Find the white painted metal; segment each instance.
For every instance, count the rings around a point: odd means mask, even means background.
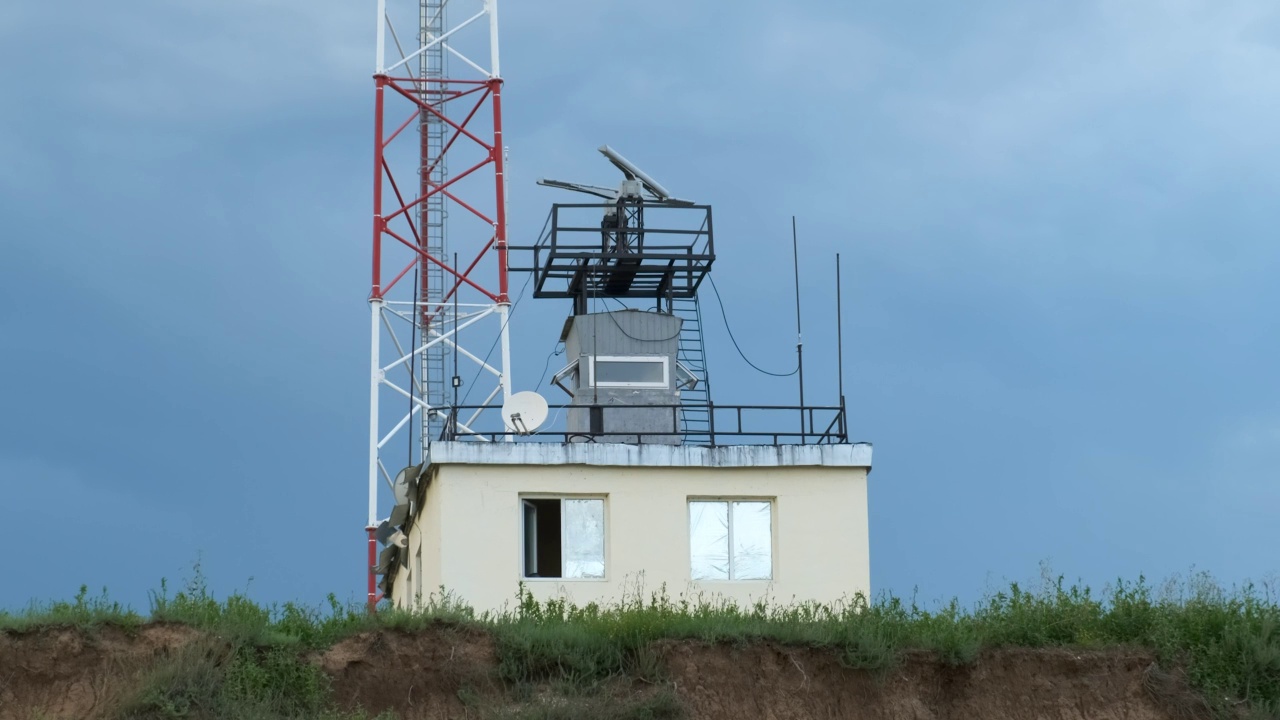
[[[381,369],[385,372],[392,370],[399,365],[404,364],[415,356],[455,335],[462,330],[474,324],[495,310],[491,309],[462,324],[443,333],[433,329],[428,329],[433,338],[425,342],[410,353],[399,358]]]
[[[441,337],[442,342],[451,348],[456,348],[459,353],[469,359],[478,364],[483,370],[492,374],[500,379],[503,375],[502,371],[494,367],[472,353],[465,348],[455,343],[450,339],[446,337]],[[433,336],[439,331],[432,329]]]
[[[500,77],[499,44],[498,0],[486,0],[485,5],[490,17],[490,52],[491,58],[490,65],[493,77]]]
[[[496,306],[501,323],[500,337],[502,366],[505,370],[500,376],[504,402],[512,395],[510,371],[511,364],[509,330],[510,308],[509,304],[503,303]]]
[[[379,402],[380,388],[384,375],[379,366],[380,352],[380,325],[383,306],[383,302],[377,298],[370,301],[371,317],[370,418],[369,477],[369,510],[368,523],[370,527],[377,523],[377,480],[379,457]]]
[[[439,34],[419,42],[408,54],[399,44],[395,28],[398,20],[401,26],[415,26],[419,24],[417,14],[423,4],[415,0],[378,0],[378,25],[376,59],[376,71],[380,74],[390,74],[404,66],[427,51],[440,47],[485,77],[490,78],[500,77],[498,5],[498,0],[456,0],[432,3],[439,6],[437,13],[429,18],[432,25],[439,20],[439,14],[445,4],[465,10],[469,8],[480,8],[461,22],[453,24]],[[488,47],[487,70],[473,49],[461,50],[455,42],[450,42],[454,35],[487,17],[488,23],[487,43]],[[399,49],[398,60],[393,64],[387,66],[385,34],[389,32]]]
[[[443,43],[445,39],[481,18],[485,16],[486,12],[482,11],[438,37],[430,41],[385,70],[388,74],[435,46]]]
[[[388,23],[386,8],[386,0],[378,0],[377,5],[377,24],[376,47],[375,70],[377,74],[383,74],[385,71],[385,35]]]
[[[546,420],[549,414],[548,402],[540,395],[533,391],[523,391],[514,394],[504,402],[501,410],[504,423],[509,430],[520,433],[531,433],[536,431]]]

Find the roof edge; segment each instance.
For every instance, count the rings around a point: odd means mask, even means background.
[[[807,445],[748,445],[711,447],[652,444],[592,443],[524,443],[452,441],[441,441],[431,444],[430,461],[432,465],[460,464],[475,465],[573,465],[639,467],[838,467],[870,468],[872,463],[872,447],[870,443]]]

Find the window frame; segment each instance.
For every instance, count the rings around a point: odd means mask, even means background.
[[[579,360],[574,360],[552,376],[551,383],[558,387],[571,397],[575,397],[575,390],[578,389],[578,384]],[[563,384],[568,381],[570,385]]]
[[[633,388],[670,389],[670,368],[667,355],[634,356],[606,355],[593,355],[588,357],[588,386],[599,388]],[[662,382],[632,382],[610,381],[600,383],[596,382],[596,361],[613,362],[632,362],[660,364],[662,369]]]
[[[771,583],[776,581],[777,577],[776,559],[777,555],[777,497],[725,496],[686,496],[686,536],[689,577],[691,582],[710,583],[745,583],[760,582]],[[734,503],[767,503],[769,510],[769,577],[741,579],[734,577],[734,565],[733,507]],[[728,578],[693,578],[692,536],[693,530],[692,503],[726,503],[728,567]]]
[[[608,497],[608,493],[519,493],[517,507],[518,519],[518,575],[521,582],[609,582],[610,563],[610,550],[609,529],[611,524]],[[566,515],[563,506],[564,500],[599,500],[603,503],[602,522],[603,547],[602,552],[603,572],[601,577],[564,577],[565,554],[566,548],[564,543]],[[525,574],[527,548],[526,544],[527,534],[525,522],[525,500],[560,500],[561,577],[551,577],[529,576]]]

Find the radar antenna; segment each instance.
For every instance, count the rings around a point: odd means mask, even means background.
[[[591,195],[611,201],[627,200],[674,205],[693,205],[691,201],[675,198],[659,183],[633,163],[607,145],[603,145],[597,150],[624,175],[624,179],[616,189],[586,184],[539,178],[537,184]]]

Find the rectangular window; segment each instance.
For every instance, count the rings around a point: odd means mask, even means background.
[[[772,502],[767,500],[689,500],[691,576],[693,580],[767,580],[772,578]]]
[[[598,356],[589,358],[590,380],[596,387],[618,387],[669,388],[669,380],[667,358],[663,356],[644,357],[640,356],[629,357],[621,356]]]
[[[604,498],[522,498],[523,538],[523,577],[531,578],[604,579],[605,534],[604,525]]]

